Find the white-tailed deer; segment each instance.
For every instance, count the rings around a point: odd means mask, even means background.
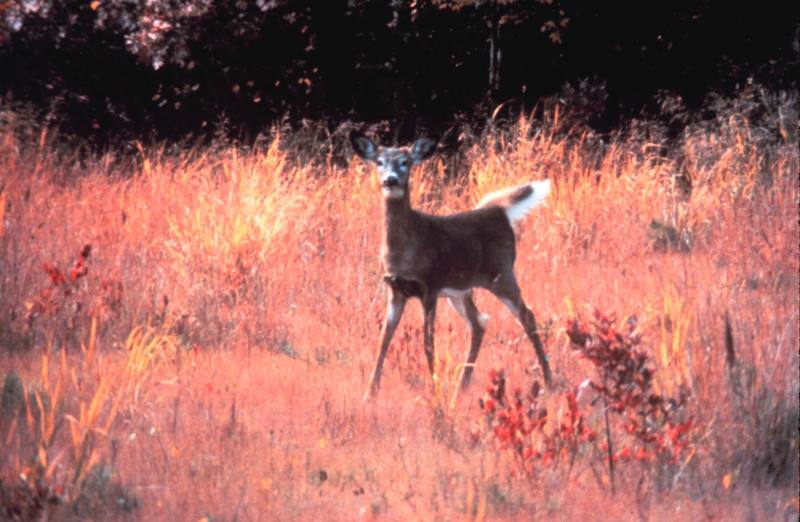
[[[413,210],[410,204],[409,175],[412,167],[431,156],[435,149],[435,141],[421,137],[409,148],[380,147],[361,133],[353,133],[350,137],[353,148],[360,157],[376,165],[381,184],[384,208],[384,232],[381,253],[385,281],[389,288],[387,314],[382,327],[382,338],[365,399],[376,395],[379,388],[383,363],[391,340],[401,318],[407,299],[413,297],[421,299],[424,315],[424,347],[430,372],[434,374],[434,326],[438,296],[447,297],[456,310],[468,323],[472,333],[471,345],[462,377],[462,388],[469,384],[484,332],[486,318],[476,309],[471,290],[476,287],[487,289],[499,298],[517,318],[534,347],[546,382],[550,385],[552,379],[548,361],[538,334],[535,318],[523,300],[513,269],[516,255],[515,234],[512,226],[543,201],[550,189],[549,180],[529,183],[487,195],[474,210],[447,216],[432,216]]]

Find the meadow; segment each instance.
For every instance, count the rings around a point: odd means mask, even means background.
[[[470,209],[489,191],[531,180],[552,179],[552,195],[519,226],[516,271],[525,299],[538,319],[557,385],[541,390],[535,354],[515,319],[488,293],[477,291],[477,307],[490,318],[471,389],[454,394],[469,343],[469,329],[450,306],[440,301],[437,328],[437,375],[432,381],[424,359],[419,303],[411,303],[391,346],[379,397],[363,403],[386,302],[378,256],[382,227],[380,187],[370,168],[347,150],[345,130],[331,135],[276,130],[251,147],[230,143],[174,146],[137,144],[133,152],[89,153],[10,111],[3,113],[0,134],[0,372],[3,383],[0,417],[0,517],[15,520],[542,520],[796,520],[798,513],[799,186],[796,114],[759,124],[735,102],[716,119],[687,126],[676,139],[645,123],[605,138],[571,123],[556,109],[467,137],[457,156],[438,155],[412,173],[412,205],[438,215]]]

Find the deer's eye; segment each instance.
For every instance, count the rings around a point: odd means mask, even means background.
[[[406,159],[402,159],[399,164],[401,169],[405,169],[404,170],[408,168],[408,162]]]
[[[382,167],[383,167],[385,163],[383,159],[381,158],[380,158],[376,160],[376,162],[377,166]]]

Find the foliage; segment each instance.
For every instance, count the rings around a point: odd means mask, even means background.
[[[796,89],[796,8],[753,9],[703,2],[651,6],[634,2],[586,4],[572,0],[447,0],[377,2],[362,0],[256,0],[164,0],[141,2],[126,0],[13,0],[0,3],[0,56],[2,104],[33,106],[39,119],[46,118],[67,133],[89,139],[96,146],[151,138],[174,140],[197,136],[209,138],[224,120],[230,135],[251,143],[268,125],[286,121],[299,128],[304,121],[324,119],[328,131],[347,121],[393,121],[392,138],[407,141],[422,130],[435,135],[459,131],[460,123],[482,131],[495,108],[514,115],[529,111],[549,97],[579,108],[597,130],[607,131],[644,109],[652,119],[663,100],[678,100],[688,111],[697,112],[711,92],[728,96],[752,80],[778,91]],[[587,82],[605,87],[601,98],[580,87]]]
[[[538,477],[541,469],[568,462],[570,470],[578,457],[602,461],[607,456],[613,482],[614,478],[614,465],[634,461],[645,463],[648,474],[659,471],[661,467],[690,461],[696,452],[692,442],[693,418],[686,413],[687,399],[684,395],[677,401],[652,391],[654,373],[649,356],[639,348],[641,338],[637,331],[635,318],[629,318],[621,332],[615,329],[613,319],[595,310],[595,322],[590,326],[582,325],[575,319],[568,319],[566,332],[573,348],[592,364],[597,374],[597,379],[589,379],[562,395],[563,405],[555,416],[540,404],[541,384],[535,380],[526,395],[518,387],[511,393],[507,392],[505,371],[492,370],[489,374],[491,383],[480,402],[484,426],[491,433],[499,449],[512,451],[521,470],[528,476]],[[600,402],[604,415],[592,415],[593,406]],[[472,435],[479,441],[481,434],[479,430]],[[578,398],[589,408],[579,406]],[[609,426],[609,412],[614,418]],[[594,391],[595,398],[585,397]],[[597,425],[590,426],[591,418]],[[597,437],[604,432],[606,437]]]
[[[528,393],[524,395],[518,387],[510,395],[506,389],[506,376],[502,370],[493,370],[488,374],[491,381],[486,394],[480,401],[485,424],[490,430],[500,450],[512,450],[521,470],[530,476],[537,476],[537,466],[555,465],[559,460],[572,463],[579,452],[585,452],[588,444],[594,442],[597,436],[596,432],[586,426],[583,414],[579,409],[575,393],[571,391],[563,395],[565,405],[557,419],[550,421],[547,408],[539,406],[541,387],[538,381],[534,381]],[[473,433],[473,438],[480,439],[480,431]]]
[[[107,277],[100,278],[99,284],[89,284],[85,277],[89,274],[89,259],[92,249],[90,243],[83,246],[68,270],[62,270],[56,263],[48,262],[41,265],[49,284],[25,301],[24,334],[28,339],[28,344],[36,344],[37,337],[45,339],[48,332],[64,331],[75,334],[88,324],[93,317],[105,320],[118,317],[124,296],[120,281]],[[59,344],[76,343],[75,335],[70,335],[57,339],[48,339],[52,343]]]
[[[623,418],[623,429],[633,440],[637,447],[624,446],[613,455],[616,459],[634,457],[639,460],[655,463],[677,463],[687,449],[693,422],[692,418],[684,412],[688,399],[684,390],[677,399],[654,392],[654,372],[652,362],[646,351],[639,348],[641,337],[637,329],[637,319],[633,316],[628,318],[621,332],[614,327],[615,319],[595,310],[592,326],[582,325],[575,319],[568,319],[566,333],[573,348],[593,364],[598,374],[598,379],[588,381],[589,386],[602,398],[604,407]]]

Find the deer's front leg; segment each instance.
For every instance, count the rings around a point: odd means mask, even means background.
[[[436,312],[436,308],[438,295],[435,293],[426,293],[422,299],[424,318],[424,348],[431,376],[435,378],[435,360],[434,337]]]
[[[405,295],[400,291],[391,286],[390,287],[388,299],[387,310],[382,329],[382,338],[369,386],[365,395],[365,400],[375,396],[379,390],[382,368],[383,364],[389,345],[402,316],[406,301]]]

